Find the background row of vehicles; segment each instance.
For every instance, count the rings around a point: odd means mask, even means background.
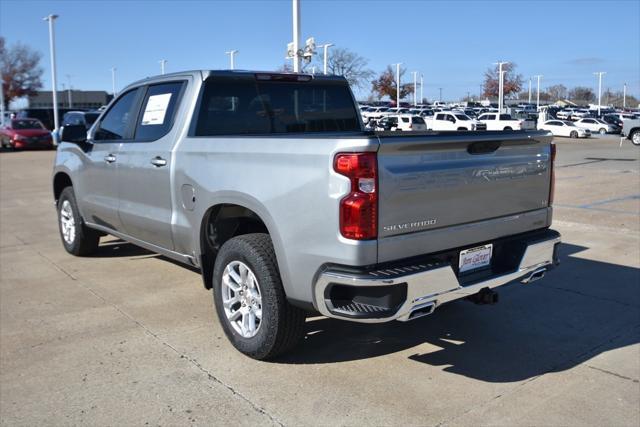
[[[373,130],[421,131],[426,130],[442,131],[499,130],[508,130],[535,129],[535,119],[526,114],[519,114],[521,117],[514,117],[510,114],[499,114],[496,108],[463,108],[453,109],[435,105],[433,106],[417,106],[413,108],[399,107],[361,107],[361,114],[366,127]]]
[[[47,124],[49,119],[48,115],[37,113],[48,110],[40,109],[33,109],[31,110],[23,110],[10,116],[4,120],[5,124],[0,129],[0,147],[7,149],[33,149],[37,148],[52,149],[55,147],[54,136],[51,130],[54,126],[51,118],[50,128],[38,116],[43,117]],[[75,125],[82,125],[89,129],[99,116],[100,112],[96,111],[79,111],[69,110],[64,113],[61,124],[62,126]]]
[[[593,134],[621,133],[624,120],[640,119],[638,113],[631,111],[618,111],[603,108],[598,116],[597,110],[584,108],[549,106],[542,106],[539,112],[534,104],[522,104],[506,108],[507,113],[501,113],[494,106],[483,106],[473,103],[446,105],[441,101],[430,105],[409,106],[405,104],[397,107],[382,103],[375,105],[360,105],[362,119],[368,129],[384,131],[417,131],[432,130],[437,131],[492,130],[497,131],[545,129],[559,136],[589,137]]]

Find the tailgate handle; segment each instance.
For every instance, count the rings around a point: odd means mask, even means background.
[[[469,154],[483,154],[495,152],[501,145],[501,141],[480,141],[469,144],[467,150]]]

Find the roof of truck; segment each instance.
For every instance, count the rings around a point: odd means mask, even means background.
[[[144,84],[153,81],[160,81],[182,76],[191,76],[204,80],[209,77],[214,76],[252,76],[259,75],[308,76],[315,80],[342,81],[347,81],[343,76],[304,73],[299,73],[275,71],[249,70],[226,70],[188,70],[151,76],[139,80],[131,83],[126,87]]]

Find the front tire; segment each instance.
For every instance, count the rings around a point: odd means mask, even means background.
[[[571,131],[570,136],[572,138],[577,139],[578,137],[578,132],[576,131]]]
[[[295,346],[304,335],[304,328],[306,313],[302,310],[289,304],[283,288],[278,268],[274,249],[269,235],[256,233],[238,236],[227,241],[220,250],[216,258],[213,274],[213,298],[218,317],[226,335],[236,349],[250,357],[259,360],[271,359],[286,352]]]
[[[95,252],[98,246],[100,236],[98,232],[87,227],[84,223],[80,215],[74,194],[73,187],[68,186],[61,193],[58,202],[58,221],[61,238],[65,250],[69,253],[78,256],[86,256]]]

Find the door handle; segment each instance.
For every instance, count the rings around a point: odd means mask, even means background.
[[[116,161],[116,157],[112,154],[109,154],[104,157],[104,161],[107,163],[112,163]]]
[[[157,156],[152,159],[151,160],[151,164],[157,167],[162,167],[166,165],[167,163],[168,162],[164,159],[158,156]]]

